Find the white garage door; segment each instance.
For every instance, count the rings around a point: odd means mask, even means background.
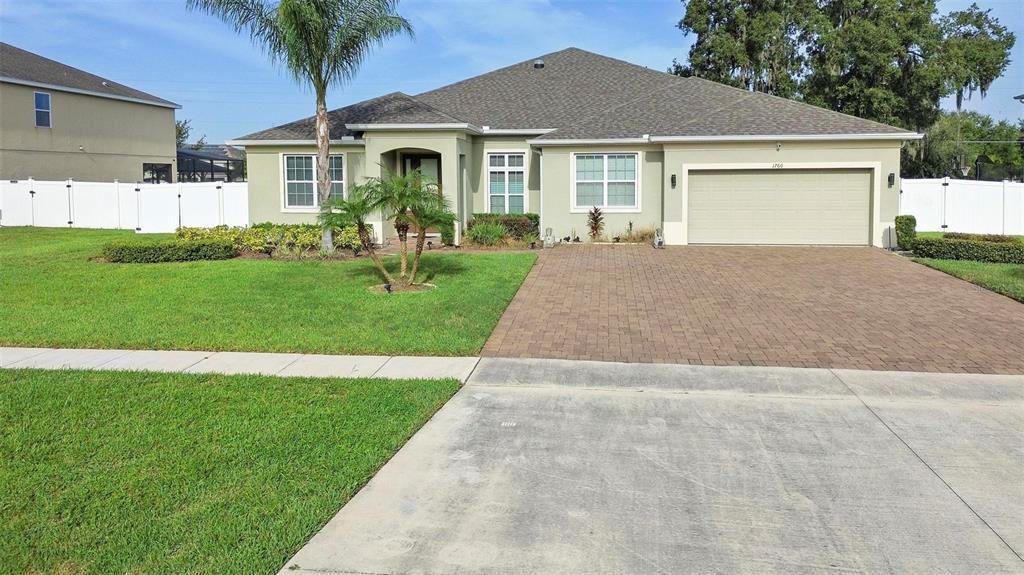
[[[791,244],[870,245],[871,170],[736,170],[732,171],[690,171],[688,182],[688,242],[698,244]]]

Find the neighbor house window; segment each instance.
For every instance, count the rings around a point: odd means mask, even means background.
[[[496,153],[488,155],[488,167],[489,213],[520,214],[525,212],[525,176],[524,153]]]
[[[49,93],[35,92],[34,95],[35,121],[35,127],[51,128],[51,98]]]
[[[319,206],[317,190],[316,163],[316,157],[312,155],[286,155],[284,158],[285,208],[315,208]],[[344,197],[344,155],[331,155],[329,169],[331,183],[330,197],[335,198]]]
[[[637,208],[637,154],[576,154],[575,159],[575,207],[579,209],[588,209],[592,207],[609,208]]]

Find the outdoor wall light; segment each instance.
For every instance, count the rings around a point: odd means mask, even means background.
[[[676,188],[677,182],[677,178],[676,174],[671,174],[670,179],[671,184],[671,188]]]
[[[895,182],[895,174],[891,172],[888,175],[888,187],[891,188],[894,186]]]

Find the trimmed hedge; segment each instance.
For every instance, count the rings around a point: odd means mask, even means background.
[[[897,238],[897,243],[900,248],[904,250],[909,250],[913,249],[916,236],[916,220],[915,216],[909,215],[900,215],[895,218],[895,227]]]
[[[472,219],[467,226],[467,234],[472,227],[478,223],[496,223],[504,226],[508,234],[518,240],[522,240],[524,236],[532,233],[540,236],[539,223],[539,215],[531,213],[521,214],[506,214],[474,213]]]
[[[176,237],[183,240],[222,239],[233,242],[238,250],[246,252],[272,254],[279,250],[309,252],[320,250],[322,242],[322,227],[314,224],[279,224],[264,222],[248,227],[240,227],[218,226],[210,228],[194,228],[184,227],[177,230]],[[360,249],[361,245],[356,226],[351,226],[335,231],[334,244],[336,249]]]
[[[220,239],[181,240],[174,239],[155,242],[119,241],[106,244],[103,248],[103,257],[110,262],[119,263],[150,263],[230,259],[237,255],[237,250],[230,240]]]
[[[1018,238],[1014,236],[997,234],[982,234],[970,233],[948,232],[943,234],[944,239],[973,240],[990,242],[1009,243],[1018,242]]]
[[[1011,243],[1003,242],[990,242],[974,240],[921,238],[914,243],[914,254],[920,257],[939,259],[960,260],[970,260],[983,262],[1024,264],[1024,244],[1016,242]]]

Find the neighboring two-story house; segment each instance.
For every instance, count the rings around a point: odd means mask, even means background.
[[[4,43],[0,43],[0,176],[3,180],[34,178],[38,180],[127,181],[173,181],[176,173],[175,112],[180,106],[174,103]]]

